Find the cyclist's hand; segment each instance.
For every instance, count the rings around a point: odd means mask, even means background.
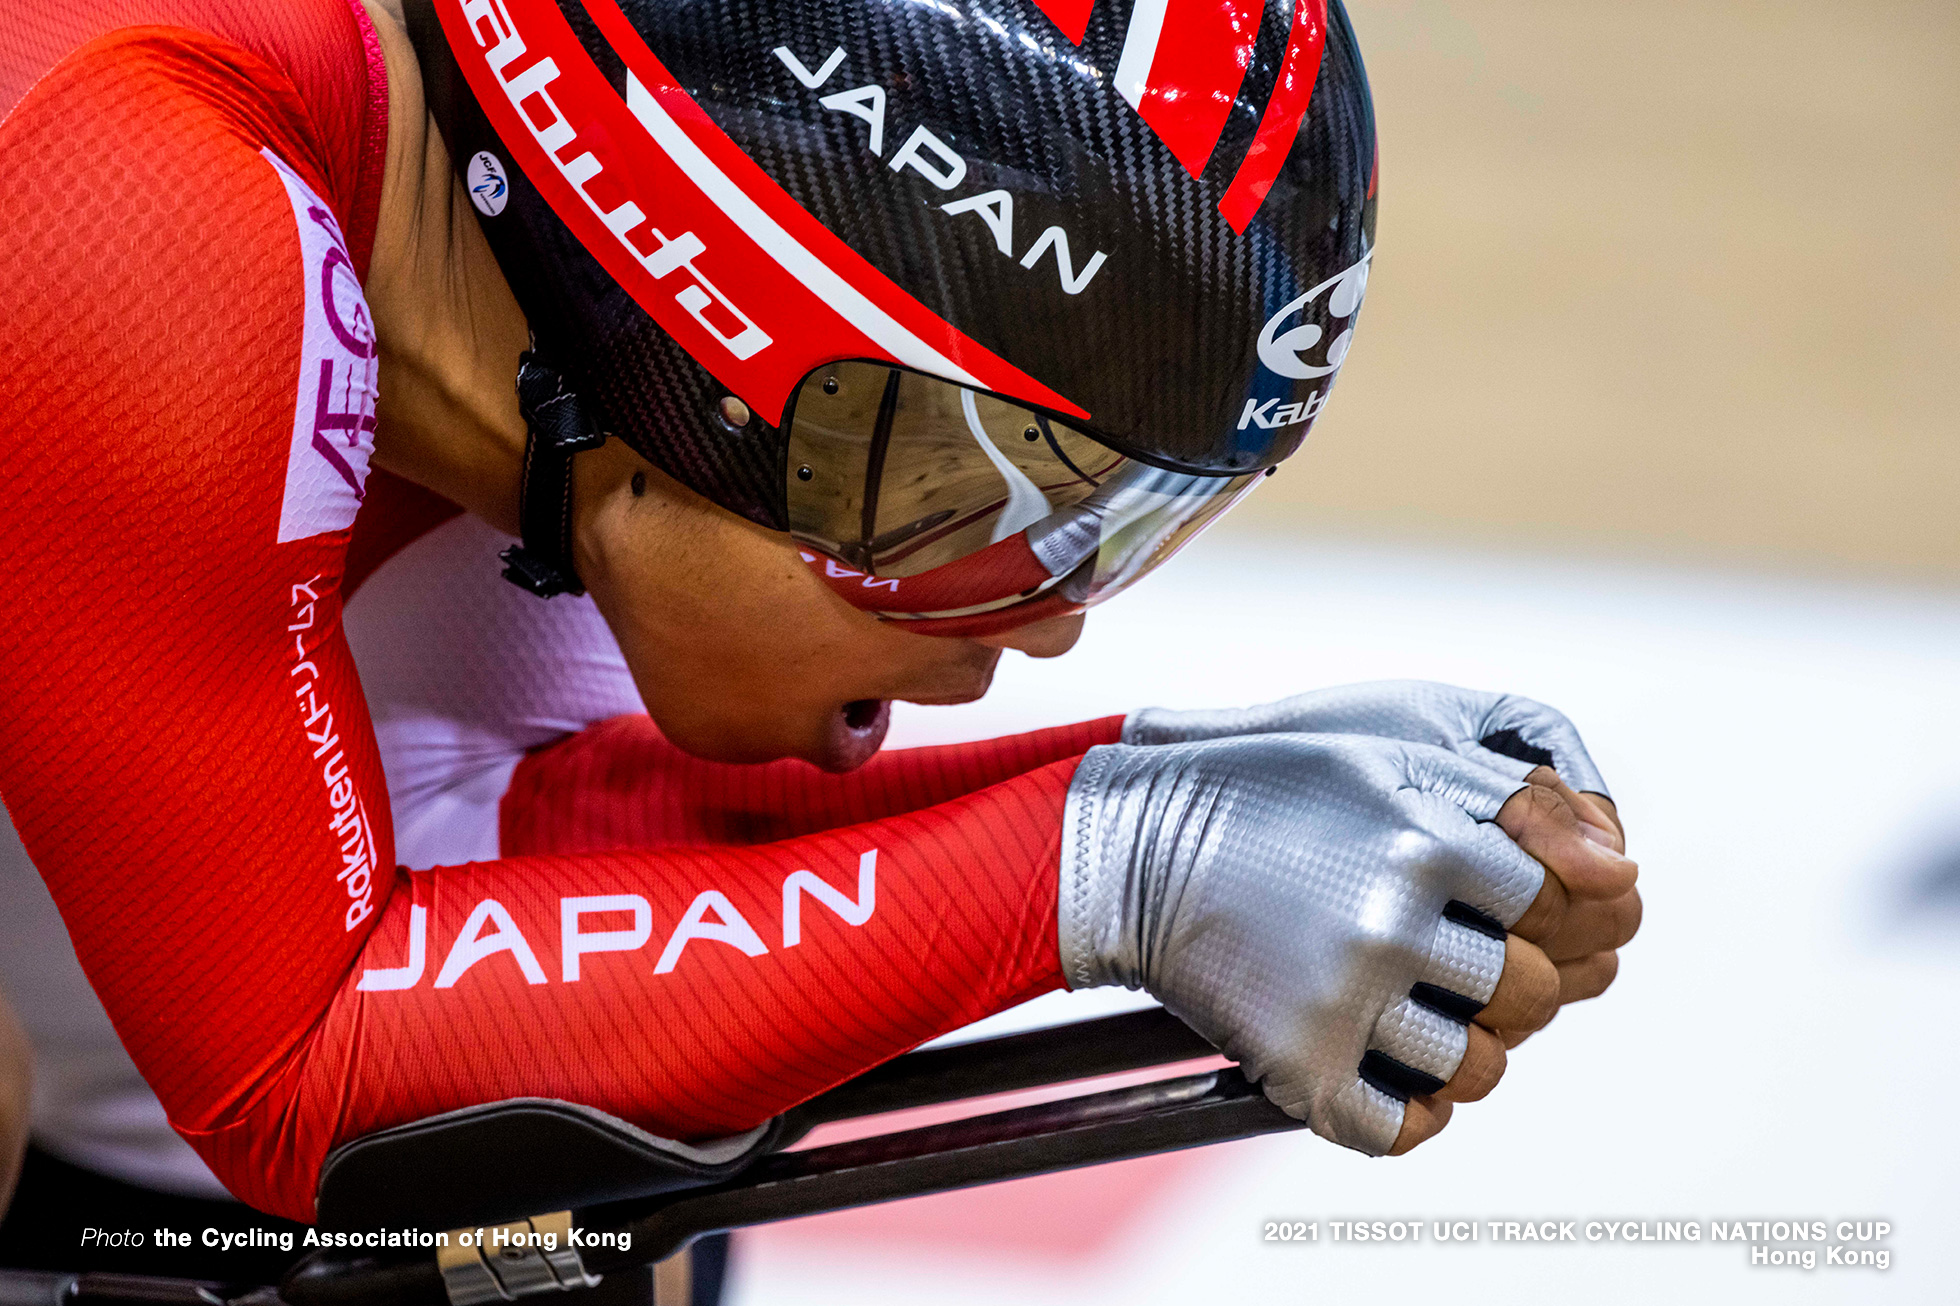
[[[1252,708],[1184,711],[1148,707],[1132,713],[1125,722],[1122,743],[1160,744],[1278,732],[1372,735],[1447,748],[1504,774],[1522,778],[1540,764],[1552,767],[1577,790],[1599,795],[1610,810],[1605,784],[1572,723],[1556,710],[1528,698],[1467,689],[1436,682],[1403,680],[1362,683],[1319,690]]]
[[[1529,775],[1530,786],[1511,796],[1499,812],[1497,824],[1550,871],[1533,903],[1512,927],[1506,943],[1504,970],[1490,1000],[1469,1027],[1464,1060],[1446,1085],[1432,1095],[1411,1097],[1392,1154],[1403,1153],[1444,1128],[1454,1103],[1475,1101],[1491,1092],[1506,1071],[1506,1051],[1546,1024],[1563,1004],[1597,996],[1611,984],[1618,970],[1617,949],[1632,939],[1641,920],[1641,902],[1635,885],[1637,866],[1623,857],[1624,841],[1610,800],[1574,792],[1549,768],[1539,767]]]
[[[1622,896],[1632,883],[1632,865],[1588,838],[1570,802],[1553,786],[1534,786],[1443,748],[1374,736],[1262,734],[1198,743],[1094,749],[1072,781],[1062,857],[1061,947],[1070,986],[1117,983],[1146,989],[1242,1065],[1276,1103],[1337,1142],[1373,1153],[1407,1149],[1439,1129],[1451,1101],[1481,1097],[1503,1071],[1503,1045],[1543,1025],[1560,1001],[1558,965],[1529,937],[1506,938],[1506,927],[1524,920],[1545,941],[1590,942],[1566,923],[1580,903]]]

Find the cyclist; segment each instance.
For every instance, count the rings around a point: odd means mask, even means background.
[[[1246,1066],[1274,1099],[1331,1138],[1373,1152],[1406,1151],[1502,1072],[1502,1047],[1609,980],[1635,901],[1605,788],[1564,719],[1531,703],[1429,687],[1375,688],[1233,714],[1141,713],[967,747],[878,756],[886,701],[976,697],[1002,647],[1062,652],[1088,605],[1135,581],[1298,445],[1346,351],[1366,280],[1374,203],[1372,119],[1346,19],[1310,0],[1253,25],[1239,12],[1021,6],[1010,16],[916,7],[690,14],[604,0],[444,0],[401,15],[326,1],[101,3],[34,6],[0,49],[0,189],[19,269],[2,293],[18,349],[0,386],[18,574],[0,621],[0,789],[122,1040],[183,1135],[240,1198],[303,1219],[325,1154],[346,1139],[453,1109],[542,1094],[625,1118],[687,1146],[728,1136],[917,1042],[1059,984],[1145,987]],[[338,619],[343,592],[427,518],[368,502],[372,464],[523,536],[508,571],[537,595],[589,587],[666,742],[703,761],[648,768],[630,808],[670,804],[644,839],[581,851],[397,873],[378,754]]]

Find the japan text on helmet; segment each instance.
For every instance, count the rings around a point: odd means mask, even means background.
[[[722,507],[798,538],[806,560],[855,605],[941,633],[978,633],[1097,602],[1151,569],[1302,443],[1348,351],[1372,256],[1376,151],[1369,89],[1341,0],[633,0],[414,0],[409,10],[430,104],[537,341],[599,426]]]

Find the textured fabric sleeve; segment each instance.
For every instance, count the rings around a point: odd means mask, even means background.
[[[794,759],[763,765],[734,765],[696,760],[668,743],[646,715],[627,715],[602,722],[527,757],[517,766],[500,808],[501,846],[503,853],[595,851],[623,847],[646,848],[753,844],[914,811],[964,795],[1118,739],[1124,718],[1113,717],[967,743],[885,751],[855,772],[833,776]]]
[[[0,791],[123,1041],[178,1127],[238,1196],[266,1210],[306,1219],[320,1163],[336,1143],[429,1114],[521,1094],[584,1102],[670,1137],[697,1138],[738,1131],[899,1051],[1058,984],[1055,932],[1058,829],[1074,758],[1066,756],[940,804],[761,846],[522,858],[411,874],[393,871],[386,793],[360,688],[340,628],[340,578],[372,429],[372,338],[334,221],[332,183],[310,157],[303,109],[271,69],[237,50],[168,32],[125,32],[65,59],[0,124],[0,201],[16,271],[0,282],[10,353],[0,381],[10,579],[0,590]]]

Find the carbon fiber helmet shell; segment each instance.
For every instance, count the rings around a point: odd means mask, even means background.
[[[568,378],[599,425],[700,494],[760,524],[784,530],[787,409],[799,378],[826,362],[869,357],[932,373],[1047,411],[1126,455],[1175,471],[1232,476],[1275,464],[1300,446],[1345,357],[1372,257],[1377,149],[1366,75],[1341,0],[1046,0],[497,0],[410,0],[407,12],[431,110],[482,214],[482,226],[543,351]],[[1137,29],[1157,26],[1139,56]]]

